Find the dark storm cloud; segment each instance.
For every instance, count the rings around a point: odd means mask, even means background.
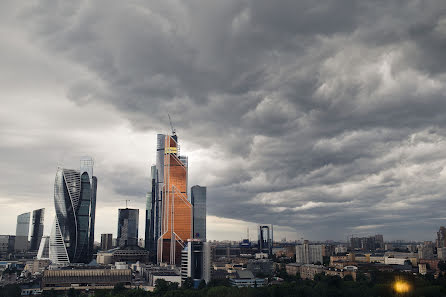
[[[441,217],[445,191],[446,137],[444,131],[446,124],[446,90],[445,85],[446,5],[444,1],[285,1],[96,1],[43,1],[23,9],[20,14],[30,35],[40,47],[77,65],[90,74],[88,78],[80,78],[67,88],[67,96],[79,106],[101,102],[112,106],[132,123],[135,130],[165,130],[167,111],[172,114],[182,141],[207,148],[218,156],[216,163],[207,162],[206,175],[215,177],[209,186],[209,214],[257,222],[267,222],[294,227],[315,238],[342,238],[350,232],[383,232],[390,237],[401,237],[401,231],[413,230],[403,238],[431,235],[441,222],[428,218]],[[141,196],[145,191],[143,177],[137,177],[126,168],[120,176],[108,171],[113,188],[118,194]],[[201,175],[197,174],[191,179],[199,181]],[[419,220],[428,223],[417,226]]]

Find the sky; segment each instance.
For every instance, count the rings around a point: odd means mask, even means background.
[[[116,233],[118,208],[130,200],[129,207],[140,208],[139,236],[144,234],[145,193],[149,190],[150,166],[155,163],[156,133],[170,133],[168,112],[178,133],[182,154],[189,156],[189,185],[207,186],[208,240],[241,240],[250,229],[250,239],[257,239],[257,224],[274,224],[275,239],[345,240],[350,236],[383,234],[385,240],[434,240],[439,227],[446,224],[446,2],[442,0],[326,0],[322,1],[256,0],[44,1],[5,1],[0,4],[0,193],[0,234],[14,234],[17,215],[38,208],[46,208],[45,233],[49,234],[54,215],[53,196],[54,180],[57,166],[78,169],[80,157],[87,155],[95,159],[94,173],[98,179],[96,238],[102,233]]]

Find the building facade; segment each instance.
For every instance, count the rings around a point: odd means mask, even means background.
[[[48,236],[43,236],[40,242],[40,244],[37,255],[37,259],[41,260],[45,259],[49,259],[49,247],[50,237]]]
[[[442,248],[446,247],[446,228],[443,226],[442,225],[439,229],[439,231],[437,233],[436,247],[438,248]]]
[[[193,207],[193,236],[195,239],[199,239],[206,242],[206,187],[202,187],[198,185],[196,185],[191,188],[191,203]]]
[[[0,254],[3,255],[7,254],[12,253],[14,252],[15,242],[15,236],[9,235],[0,235]]]
[[[101,234],[101,250],[109,250],[113,248],[113,234],[109,233],[107,234]]]
[[[158,140],[165,140],[161,150],[157,150],[157,166],[159,176],[163,175],[163,178],[158,184],[161,190],[159,196],[161,201],[160,210],[160,234],[157,241],[157,262],[178,265],[181,261],[181,251],[185,247],[187,240],[193,238],[192,233],[192,206],[188,199],[187,192],[188,171],[187,164],[187,158],[179,154],[179,147],[177,135],[158,135]],[[161,152],[164,154],[162,160],[158,159]]]
[[[204,242],[199,240],[188,240],[186,247],[182,250],[181,269],[181,275],[183,283],[187,278],[192,278],[192,279],[196,288],[198,285],[203,279],[207,284],[211,278],[211,255],[210,246],[208,242]]]
[[[20,252],[24,252],[28,250],[29,248],[29,243],[28,238],[29,234],[30,218],[30,213],[28,212],[26,213],[20,214],[17,218],[16,232],[15,241],[15,248],[14,246],[15,251]]]
[[[306,239],[302,245],[297,245],[296,248],[296,263],[303,264],[317,264],[315,263],[321,264],[323,263],[322,250],[322,245],[310,245],[308,241]]]
[[[92,258],[94,238],[94,230],[96,201],[97,179],[93,174],[93,159],[84,157],[81,161],[81,170],[75,170],[62,168],[58,168],[56,175],[54,187],[54,200],[56,216],[52,229],[50,239],[50,258],[54,264],[85,263],[90,262]]]
[[[43,235],[44,227],[44,216],[45,210],[43,207],[42,209],[38,209],[33,211],[31,230],[30,250],[33,251],[37,251],[39,248],[41,240]]]
[[[119,247],[132,246],[138,246],[138,236],[139,214],[139,209],[131,209],[127,208],[125,209],[118,209],[118,222],[117,239]]]

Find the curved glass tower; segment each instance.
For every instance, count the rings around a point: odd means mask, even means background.
[[[58,168],[56,175],[54,187],[54,198],[56,217],[52,230],[50,240],[50,258],[52,262],[57,264],[80,263],[86,263],[91,262],[94,238],[94,224],[96,197],[97,179],[92,174],[93,160],[89,159],[90,163],[86,167],[84,162],[86,158],[81,159],[81,171],[78,171],[70,169]]]

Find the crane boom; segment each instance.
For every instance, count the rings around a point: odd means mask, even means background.
[[[171,118],[169,113],[168,112],[168,116],[172,132],[172,135],[176,135],[176,131],[174,127],[173,126]]]

